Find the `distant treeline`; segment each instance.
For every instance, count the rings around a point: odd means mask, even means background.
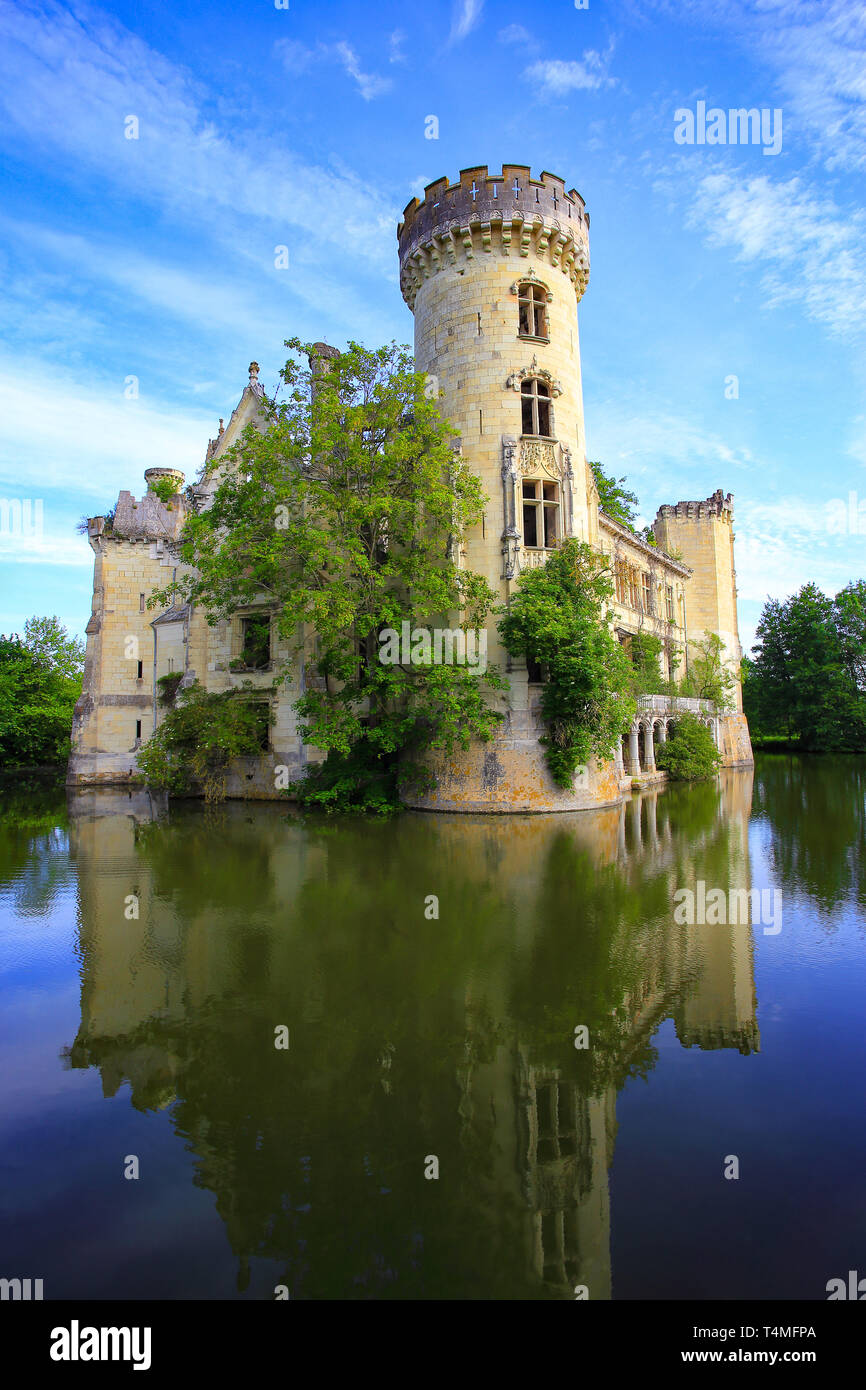
[[[753,737],[784,738],[811,752],[866,751],[866,581],[860,580],[847,586],[831,598],[810,582],[785,601],[768,600],[758,623],[754,656],[743,660],[743,700]]]
[[[70,635],[57,617],[34,617],[25,622],[24,634],[0,635],[0,770],[63,764],[68,759],[70,750],[70,735],[74,706],[81,692],[84,655],[84,643]]]

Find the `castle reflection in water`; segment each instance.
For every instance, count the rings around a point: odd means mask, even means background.
[[[173,804],[170,815],[145,793],[97,791],[70,794],[71,846],[80,885],[81,1025],[67,1058],[72,1067],[98,1067],[107,1097],[128,1082],[137,1110],[171,1109],[171,1124],[194,1157],[195,1182],[212,1190],[245,1288],[250,1262],[260,1256],[281,1262],[291,1297],[563,1297],[584,1284],[593,1300],[611,1297],[609,1169],[615,1152],[617,1093],[629,1077],[648,1074],[655,1063],[653,1033],[670,1018],[682,1047],[758,1049],[751,925],[675,926],[673,892],[701,878],[724,891],[751,887],[747,836],[753,774],[738,770],[707,786],[645,793],[623,807],[571,816],[474,818],[410,814],[390,824],[309,822],[261,804],[233,803],[213,813]],[[428,1154],[439,1158],[439,1179],[423,1177]],[[289,1028],[288,1051],[273,1046],[277,1026]],[[439,897],[439,918],[425,917],[425,898]],[[579,1025],[589,1028],[589,1049],[573,1045]]]

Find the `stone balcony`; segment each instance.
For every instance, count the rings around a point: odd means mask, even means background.
[[[523,547],[520,553],[521,569],[534,569],[543,567],[549,555],[555,552],[552,548],[537,548]]]
[[[656,779],[657,775],[655,756],[656,743],[662,744],[667,741],[671,728],[676,725],[678,715],[687,712],[693,713],[709,728],[717,747],[719,746],[719,726],[718,711],[712,701],[693,697],[658,695],[644,695],[637,698],[637,712],[630,730],[623,737],[615,759],[617,769],[624,775],[640,781]]]
[[[676,697],[664,695],[644,695],[638,697],[637,703],[639,711],[648,711],[666,713],[689,711],[696,713],[715,713],[715,707],[712,701],[691,697]]]

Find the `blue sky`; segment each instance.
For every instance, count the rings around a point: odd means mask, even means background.
[[[108,510],[121,487],[140,495],[144,467],[171,464],[194,476],[219,418],[231,415],[254,357],[272,390],[288,338],[412,342],[412,320],[397,288],[396,225],[405,203],[429,181],[476,164],[522,163],[559,174],[585,197],[591,216],[592,278],[580,311],[588,454],[631,482],[648,520],[662,502],[734,492],[741,633],[747,647],[763,601],[814,579],[829,592],[866,573],[866,9],[852,0],[592,0],[580,10],[569,0],[368,4],[314,0],[149,4],[145,6],[0,2],[0,498],[42,501],[42,534],[0,533],[0,630],[20,629],[30,613],[56,613],[78,634],[89,617],[93,556],[75,521]],[[708,107],[782,110],[782,150],[767,156],[760,144],[676,144],[675,111]],[[853,523],[828,525],[831,504],[854,494]],[[278,245],[289,247],[289,269],[274,267]],[[429,114],[439,118],[438,140],[424,138]],[[124,138],[128,116],[138,117],[138,139]]]

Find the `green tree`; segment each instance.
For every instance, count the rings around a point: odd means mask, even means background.
[[[634,695],[661,693],[665,682],[661,674],[660,659],[665,644],[662,640],[647,632],[640,631],[631,636],[628,651],[632,665],[631,691]]]
[[[635,519],[635,510],[639,505],[639,500],[636,494],[622,487],[626,480],[624,476],[618,479],[605,473],[599,461],[590,461],[589,465],[592,470],[599,493],[599,505],[606,514],[636,534]]]
[[[542,693],[542,713],[548,730],[545,737],[546,758],[552,777],[559,787],[571,788],[576,768],[592,756],[609,757],[634,716],[636,702],[627,694],[631,680],[630,662],[611,632],[604,610],[613,593],[607,559],[579,540],[570,539],[548,558],[543,568],[525,571],[498,628],[507,651],[545,666],[547,674]]]
[[[763,610],[757,628],[754,655],[744,696],[746,710],[764,732],[781,732],[797,737],[805,751],[862,751],[866,746],[866,582],[861,580],[848,585],[832,598],[810,582],[785,601],[769,600]]]
[[[793,687],[791,662],[786,648],[785,619],[782,603],[777,600],[767,600],[756,628],[755,656],[744,660],[743,703],[750,726],[762,733],[793,735],[791,716],[793,708]]]
[[[690,644],[690,656],[688,670],[680,684],[680,693],[684,695],[709,700],[722,710],[731,706],[731,694],[735,686],[735,679],[725,655],[723,642],[717,634],[711,633]]]
[[[426,747],[467,746],[472,737],[490,738],[498,718],[485,698],[484,687],[501,687],[498,674],[425,659],[382,661],[384,633],[414,626],[451,627],[450,614],[459,613],[461,627],[482,629],[497,597],[482,576],[455,564],[462,538],[482,517],[485,499],[479,482],[453,447],[453,435],[406,348],[391,345],[371,352],[352,342],[347,351],[323,362],[316,377],[291,357],[282,369],[283,398],[263,401],[264,428],[248,427],[239,443],[206,471],[216,482],[212,505],[187,520],[182,543],[182,559],[195,569],[160,595],[162,601],[177,593],[205,607],[211,623],[265,597],[279,636],[289,644],[293,658],[310,659],[314,678],[296,704],[305,740],[328,754],[327,767],[309,775],[299,793],[307,800],[321,793],[327,805],[362,800],[365,780],[385,771],[395,792],[399,779],[425,781],[422,753]],[[286,344],[296,355],[312,351],[296,339]],[[278,683],[290,674],[288,662],[275,673]]]
[[[8,768],[58,764],[68,759],[70,749],[69,739],[75,703],[81,693],[84,647],[78,639],[70,636],[57,617],[33,618],[26,620],[23,638],[17,634],[0,636],[0,766]]]
[[[692,712],[685,712],[679,716],[666,743],[658,745],[656,749],[656,766],[667,771],[672,780],[683,781],[705,780],[715,775],[722,762],[710,730]]]

